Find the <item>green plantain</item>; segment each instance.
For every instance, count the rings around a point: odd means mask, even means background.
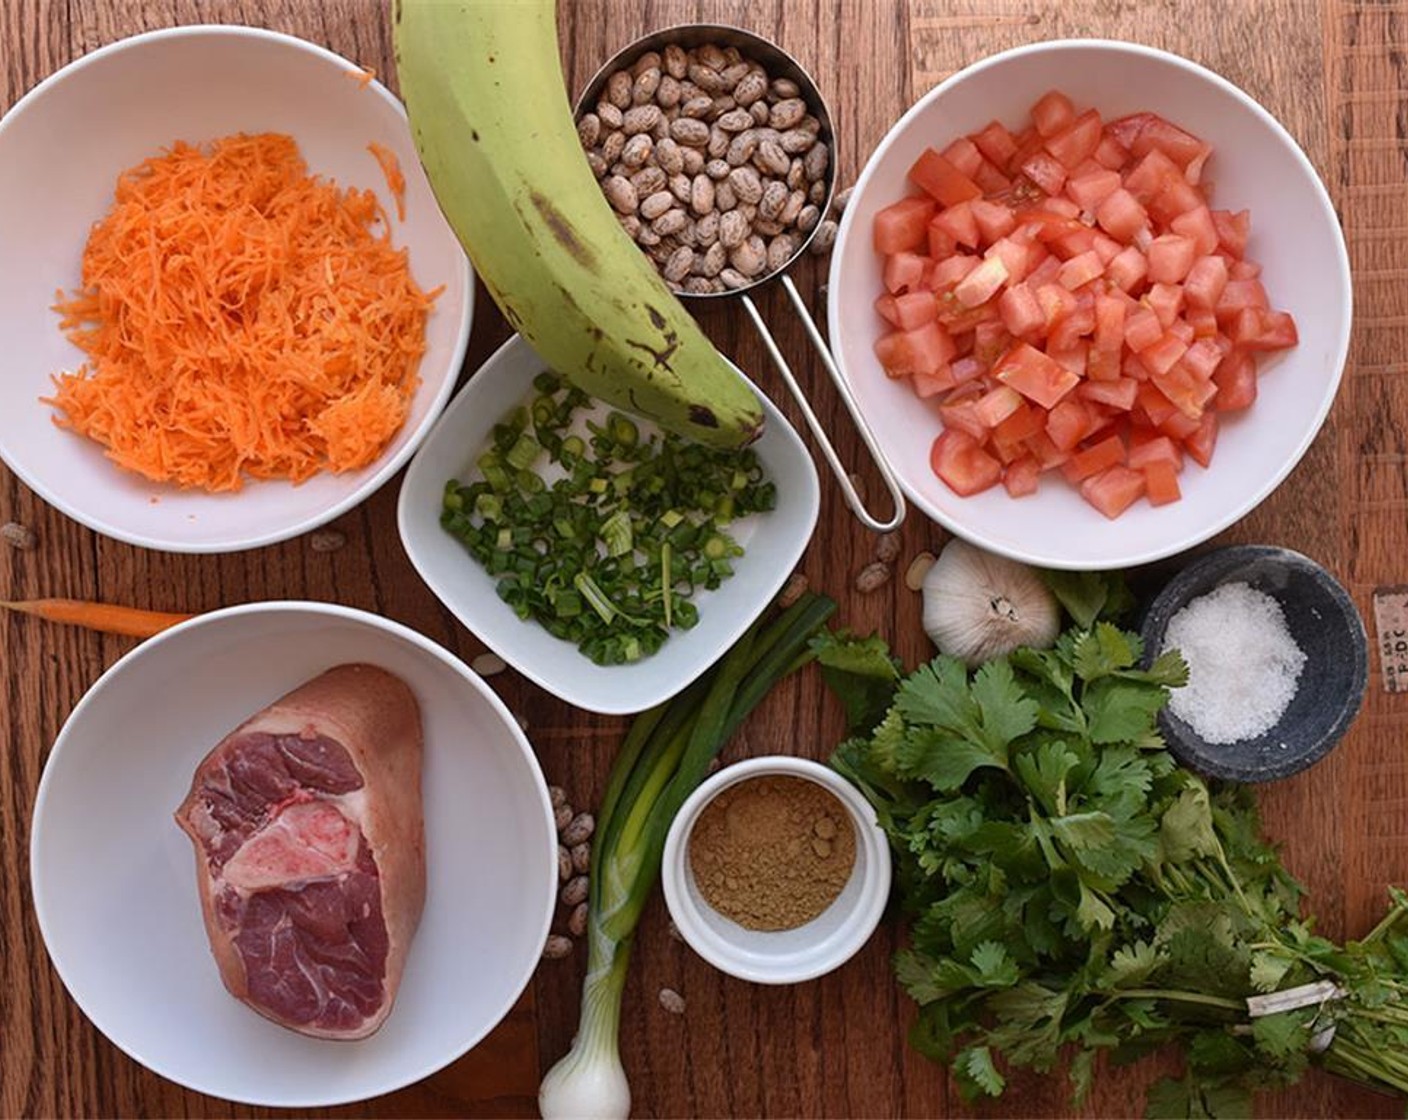
[[[502,313],[550,366],[596,397],[656,421],[666,429],[714,446],[740,447],[760,435],[764,418],[757,396],[710,342],[616,220],[584,158],[566,97],[552,0],[398,0],[394,13],[394,43],[400,84],[420,158],[442,209]]]

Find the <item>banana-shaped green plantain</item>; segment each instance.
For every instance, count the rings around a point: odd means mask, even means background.
[[[667,429],[714,446],[740,447],[760,435],[764,419],[757,397],[709,341],[618,223],[588,167],[578,140],[560,66],[553,0],[397,0],[394,11],[394,42],[400,85],[419,155],[442,210],[508,322],[525,336],[545,362],[595,397],[656,421]]]

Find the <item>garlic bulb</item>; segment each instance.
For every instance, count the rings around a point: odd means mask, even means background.
[[[1060,609],[1055,598],[1035,570],[1023,564],[985,552],[961,540],[952,539],[925,576],[923,587],[923,626],[940,652],[956,656],[971,666],[1008,653],[1021,646],[1050,647],[1060,630]]]

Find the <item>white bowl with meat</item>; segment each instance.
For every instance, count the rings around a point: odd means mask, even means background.
[[[546,784],[516,718],[478,676],[441,647],[397,623],[330,603],[274,602],[229,608],[193,619],[142,644],[107,671],[73,710],[51,751],[39,788],[31,840],[31,873],[37,917],[51,961],[78,1006],[115,1045],[152,1070],[190,1089],[248,1104],[280,1108],[329,1106],[378,1096],[433,1074],[477,1044],[515,1004],[539,960],[553,911],[557,871],[555,827]]]

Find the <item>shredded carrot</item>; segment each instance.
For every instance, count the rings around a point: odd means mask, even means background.
[[[357,69],[344,71],[345,76],[356,81],[361,88],[366,89],[376,77],[376,71],[370,66],[360,65]]]
[[[195,616],[189,614],[152,611],[113,604],[69,599],[52,598],[20,601],[0,601],[0,609],[29,614],[49,621],[78,626],[103,632],[138,637],[148,637]]]
[[[395,202],[398,220],[404,223],[406,216],[405,198],[406,182],[405,177],[395,153],[378,143],[374,142],[368,144],[368,150],[378,162]]]
[[[88,356],[80,370],[55,375],[55,422],[100,442],[111,460],[148,478],[216,492],[239,490],[246,477],[305,480],[321,470],[348,471],[375,461],[405,421],[418,379],[428,313],[440,289],[424,293],[411,277],[406,251],[392,247],[387,219],[374,193],[310,177],[293,138],[278,134],[240,135],[218,140],[205,151],[182,142],[119,176],[113,208],[91,232],[83,257],[82,290],[57,297],[62,329]]]

